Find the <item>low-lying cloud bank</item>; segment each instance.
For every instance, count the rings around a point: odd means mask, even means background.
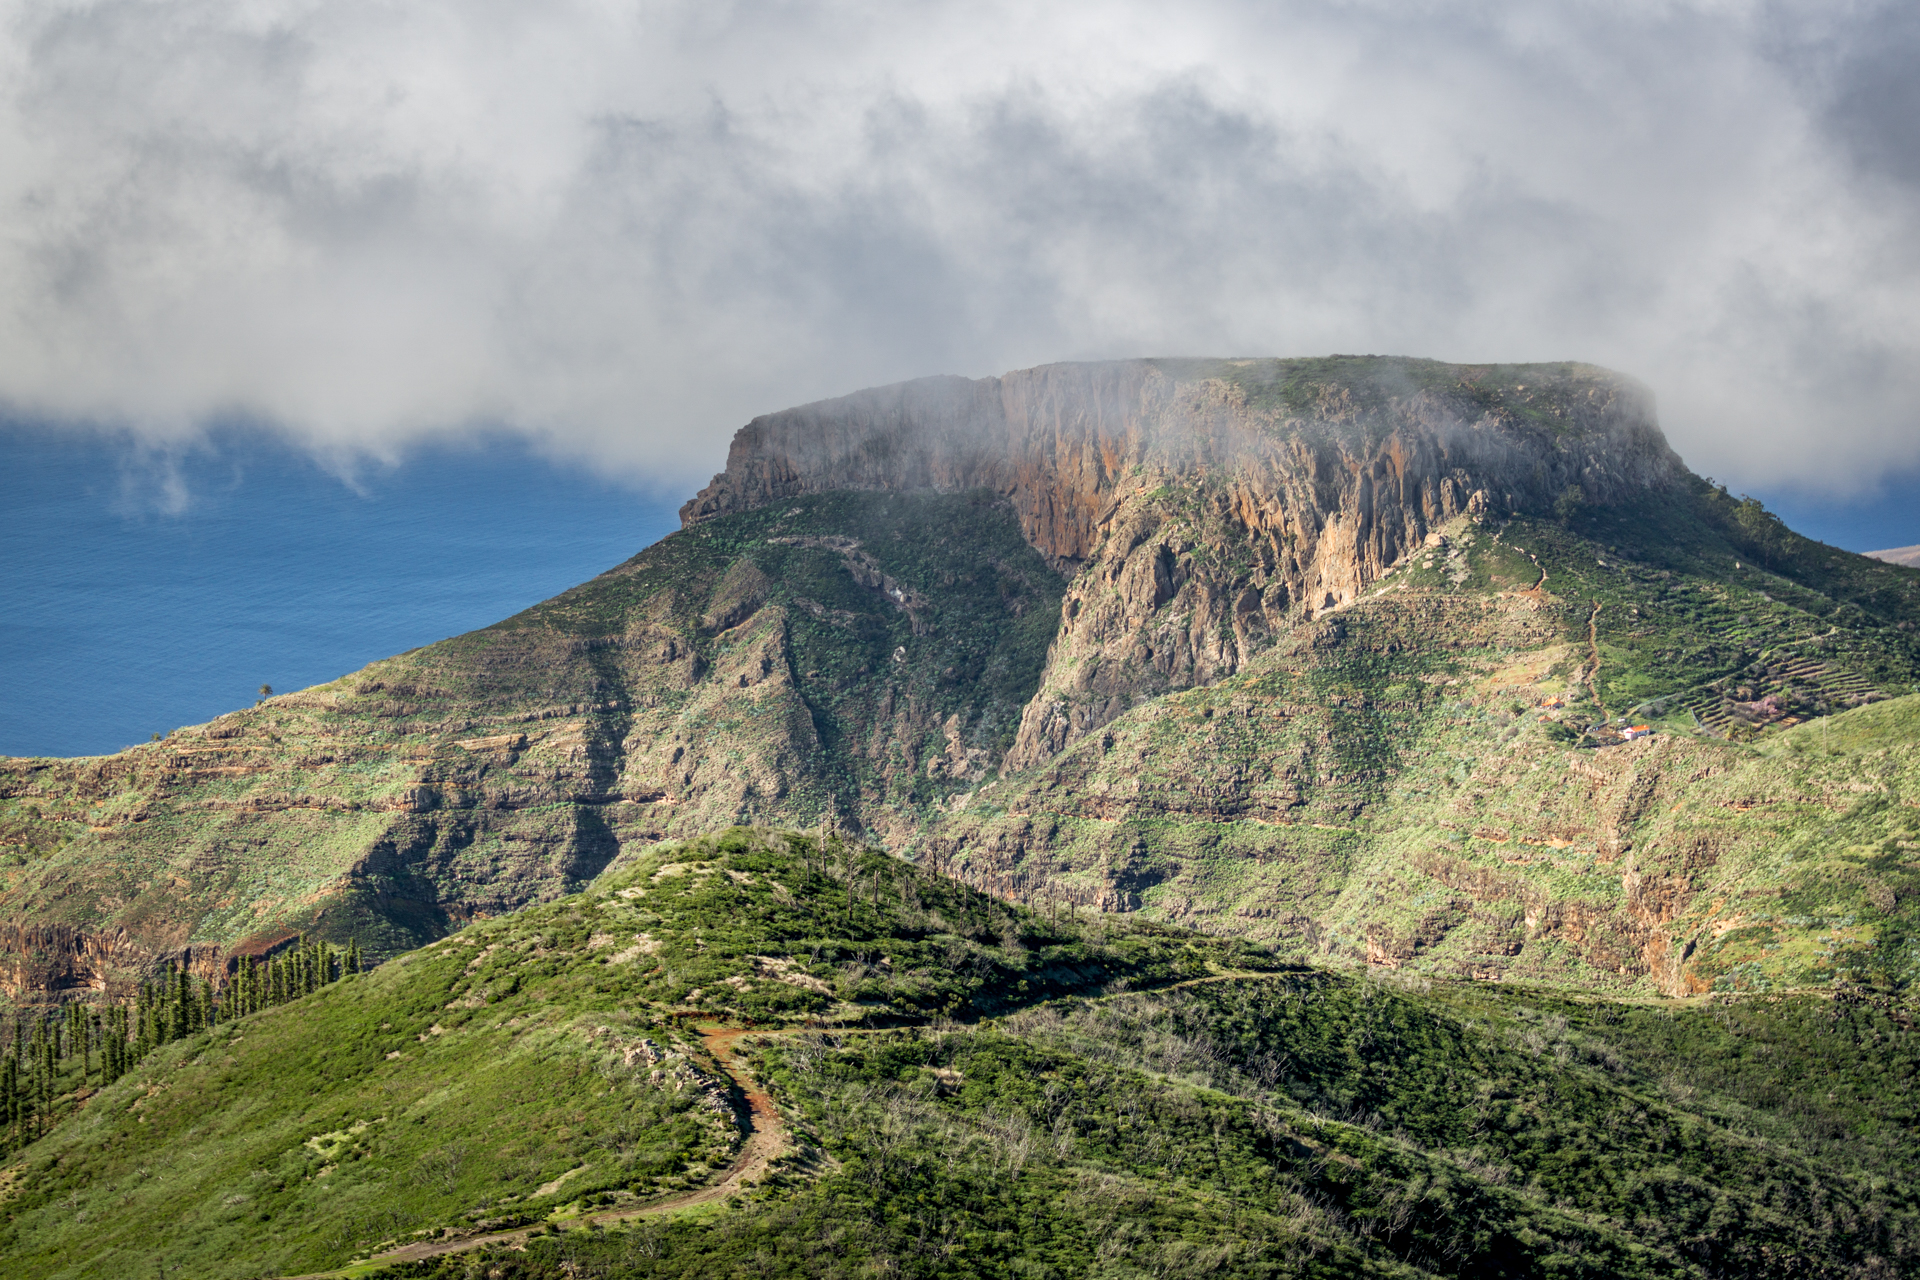
[[[1735,484],[1852,491],[1920,458],[1920,87],[1920,19],[1909,5],[1708,3],[1428,6],[1399,3],[1001,4],[557,3],[538,5],[355,0],[32,1],[10,8],[0,39],[0,395],[15,413],[186,440],[213,422],[264,421],[323,452],[391,454],[426,436],[506,428],[611,470],[683,484],[717,466],[730,430],[758,411],[929,372],[984,374],[1055,359],[1147,354],[1393,352],[1466,360],[1584,358],[1631,371],[1656,386],[1670,434],[1692,464]]]

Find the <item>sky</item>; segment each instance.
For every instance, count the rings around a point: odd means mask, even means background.
[[[1816,509],[1901,502],[1920,472],[1920,10],[1910,3],[1500,2],[870,3],[368,0],[4,0],[0,19],[0,411],[43,424],[127,433],[162,452],[245,422],[343,470],[469,437],[518,436],[544,456],[644,485],[687,491],[720,466],[731,431],[756,413],[934,372],[986,375],[1058,360],[1158,355],[1408,354],[1463,361],[1581,359],[1628,371],[1654,388],[1670,440],[1697,471]]]

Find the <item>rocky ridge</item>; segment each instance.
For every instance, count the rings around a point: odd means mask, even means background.
[[[1040,697],[1028,706],[1008,767],[1032,766],[1144,698],[1230,676],[1289,622],[1350,603],[1442,525],[1466,513],[1545,511],[1570,490],[1599,506],[1671,485],[1685,471],[1657,428],[1650,394],[1627,378],[1590,366],[1458,367],[1429,362],[1336,357],[1330,360],[1149,361],[1056,365],[986,379],[928,378],[763,416],[736,434],[725,471],[681,510],[683,526],[823,490],[991,490],[1008,495],[1027,541],[1072,579]]]

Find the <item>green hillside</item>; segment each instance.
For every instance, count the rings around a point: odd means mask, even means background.
[[[955,424],[870,396],[793,412],[789,431],[751,430],[716,511],[595,578],[513,617],[105,758],[0,760],[0,985],[21,1008],[125,995],[169,961],[212,981],[305,935],[389,957],[486,918],[579,891],[624,850],[746,823],[840,828],[1009,900],[1114,912],[1304,948],[1329,962],[1637,994],[1802,990],[1860,970],[1904,986],[1915,970],[1911,736],[1896,715],[1862,757],[1830,755],[1831,722],[1920,691],[1920,572],[1818,545],[1679,466],[1630,380],[1582,364],[1462,366],[1373,356],[1062,366],[1032,384],[1077,388],[1023,444],[1004,422],[964,456],[929,462]]]
[[[1846,972],[1902,988],[1920,974],[1920,877],[1913,860],[1920,833],[1920,573],[1819,546],[1705,483],[1634,505],[1483,521],[1461,518],[1347,606],[1295,625],[1230,677],[1141,703],[1033,770],[985,784],[915,845],[959,876],[1018,894],[1040,891],[1242,937],[1303,940],[1325,957],[1420,973],[1674,995],[1818,988]],[[1620,729],[1650,725],[1653,737],[1623,742]]]
[[[751,424],[681,530],[596,578],[511,618],[105,758],[0,761],[0,1270],[8,1277],[201,1276],[629,1277],[1888,1276],[1919,1272],[1920,718],[1920,572],[1816,544],[1680,465],[1632,381],[1587,365],[1465,366],[1372,357],[1057,365],[987,386],[939,379],[804,407]]]
[[[1897,1274],[1920,1259],[1912,1085],[1920,1051],[1903,1008],[1871,993],[1663,1006],[1576,1000],[1522,987],[1375,979],[1303,968],[1259,947],[1156,926],[1013,908],[902,861],[796,833],[742,829],[626,854],[582,894],[468,928],[361,976],[163,1047],[107,1088],[67,1101],[67,1118],[0,1170],[7,1275],[82,1277],[129,1269],[212,1277],[305,1274],[411,1240],[442,1242],[551,1221],[561,1232],[394,1266],[394,1275],[511,1276],[1781,1275]],[[730,1178],[755,1080],[772,1088],[785,1141],[763,1179],[702,1203],[690,1190]],[[753,1024],[751,1077],[707,1028]],[[653,1202],[689,1208],[633,1217]]]
[[[1209,962],[1274,966],[1264,951],[1157,931],[1054,925],[892,860],[831,841],[741,832],[624,857],[585,894],[480,925],[358,977],[160,1048],[114,1084],[59,1101],[64,1120],[4,1173],[8,1275],[87,1276],[152,1259],[201,1277],[309,1271],[422,1227],[536,1219],[564,1203],[636,1203],[699,1184],[729,1162],[740,1140],[732,1089],[690,1026],[703,1019],[849,1024],[981,1012],[1117,982],[1162,985],[1205,972]],[[81,1084],[70,1065],[61,1089]]]

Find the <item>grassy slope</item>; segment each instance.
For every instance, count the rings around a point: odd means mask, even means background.
[[[700,1086],[698,1054],[669,1023],[691,1001],[711,1015],[797,1028],[762,1040],[760,1071],[795,1122],[800,1159],[723,1212],[539,1240],[524,1254],[466,1256],[401,1269],[414,1275],[943,1276],[1895,1274],[1920,1260],[1912,1093],[1920,1042],[1898,1009],[1866,999],[1653,1006],[1580,1001],[1522,988],[1376,981],[1280,967],[1257,948],[1149,926],[1137,931],[1033,916],[896,861],[791,835],[741,831],[636,853],[578,897],[475,926],[371,974],[169,1050],[99,1095],[4,1173],[8,1275],[77,1276],[158,1262],[203,1277],[312,1270],[409,1231],[633,1201],[698,1180],[726,1158],[734,1131]],[[664,1076],[632,1053],[643,1037],[672,1059]],[[1123,987],[1197,979],[1224,968],[1239,974],[1133,995]],[[931,1011],[931,1019],[893,1031],[856,1029]]]
[[[1920,972],[1911,944],[1920,881],[1901,854],[1914,846],[1920,785],[1910,698],[1792,727],[1789,719],[1842,711],[1863,694],[1909,696],[1920,677],[1920,575],[1775,533],[1758,541],[1738,525],[1753,513],[1705,484],[1641,508],[1453,527],[1450,545],[1413,556],[1352,608],[1295,631],[1233,678],[1142,706],[1029,775],[992,784],[924,843],[930,855],[969,878],[1020,895],[1048,881],[1077,897],[1231,934],[1301,937],[1332,954],[1439,973],[1668,990],[1817,986],[1850,969],[1904,985]],[[1571,743],[1602,716],[1654,722],[1655,740],[1590,751]],[[1731,708],[1778,695],[1790,717],[1746,723]],[[1860,739],[1849,756],[1826,754],[1836,734]]]
[[[1899,1275],[1920,1258],[1909,1094],[1920,1057],[1914,1033],[1879,1009],[1809,1000],[1686,1008],[1569,1002],[1547,993],[1470,986],[1396,989],[1362,979],[1298,974],[1210,983],[1175,992],[1058,1002],[977,1027],[769,1041],[763,1067],[835,1163],[809,1179],[797,1175],[722,1217],[537,1241],[529,1251],[407,1267],[406,1276],[967,1276],[1622,1275]],[[1833,1088],[1825,1102],[1779,1088],[1782,1074]]]
[[[1244,946],[1145,929],[1098,938],[1064,921],[1059,928],[898,862],[831,844],[734,832],[716,839],[658,846],[624,859],[584,894],[473,927],[359,978],[158,1051],[130,1076],[99,1092],[8,1171],[1,1246],[11,1276],[87,1276],[157,1261],[203,1278],[312,1270],[424,1225],[543,1214],[563,1203],[653,1196],[703,1179],[738,1143],[734,1116],[673,1015],[695,1009],[733,1018],[857,1021],[934,1011],[973,1012],[1122,979],[1163,983],[1206,970],[1208,961],[1271,963]],[[542,1196],[539,1188],[570,1173],[562,1187]]]

